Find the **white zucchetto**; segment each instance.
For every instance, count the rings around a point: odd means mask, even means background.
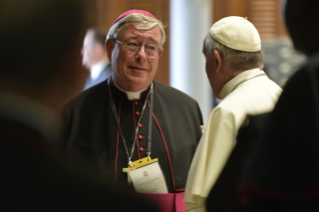
[[[249,52],[256,52],[261,50],[261,42],[259,34],[257,30],[252,23],[247,20],[247,18],[240,17],[236,16],[231,16],[222,19],[215,23],[210,29],[210,33],[213,38],[220,43],[232,49]]]

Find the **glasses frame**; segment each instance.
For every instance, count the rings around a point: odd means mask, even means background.
[[[117,43],[121,44],[125,46],[126,53],[130,55],[136,55],[140,50],[142,46],[143,45],[140,45],[136,52],[134,54],[130,54],[127,50],[127,43],[124,43],[114,38],[112,38],[113,41]],[[148,59],[149,58],[156,58],[158,55],[161,49],[160,47],[159,50],[158,48],[154,57],[149,56],[146,52],[145,50],[145,53]]]

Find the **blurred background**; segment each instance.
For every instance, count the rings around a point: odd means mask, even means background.
[[[183,91],[191,96],[199,102],[203,115],[205,125],[210,113],[216,102],[205,73],[205,61],[202,51],[203,40],[212,24],[224,17],[231,16],[238,16],[247,17],[256,27],[260,34],[262,42],[262,51],[264,58],[264,70],[270,78],[283,87],[288,78],[302,65],[305,60],[304,56],[294,50],[288,34],[284,26],[281,13],[281,0],[84,0],[87,17],[85,28],[96,27],[103,29],[107,32],[115,19],[123,12],[132,9],[137,9],[146,10],[152,13],[166,25],[167,42],[164,45],[164,53],[161,58],[159,67],[155,79]],[[89,73],[84,67],[78,69],[76,78],[77,84],[65,92],[66,98],[71,98],[81,91]],[[78,50],[80,55],[81,49]]]

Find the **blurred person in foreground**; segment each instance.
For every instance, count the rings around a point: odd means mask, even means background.
[[[57,137],[47,137],[45,132],[59,103],[64,100],[65,89],[75,82],[66,76],[75,76],[69,71],[74,69],[80,58],[78,52],[80,48],[80,34],[84,18],[81,3],[77,0],[12,0],[0,2],[0,50],[1,61],[0,78],[0,165],[1,169],[0,180],[0,211],[73,211],[77,210],[96,211],[100,210],[121,211],[142,211],[157,210],[152,205],[140,198],[111,189],[104,183],[106,176],[92,168],[86,168],[84,164],[72,163],[72,166],[68,166],[66,161],[61,162],[63,153],[50,144]],[[57,132],[59,127],[57,122],[56,127]],[[126,204],[122,204],[124,198]],[[141,203],[145,207],[140,207]]]
[[[196,101],[180,91],[153,80],[157,71],[159,60],[163,52],[163,45],[165,41],[165,33],[163,23],[149,12],[140,10],[131,10],[124,13],[117,18],[110,29],[107,38],[106,45],[108,57],[112,64],[113,73],[109,79],[83,92],[63,106],[58,115],[63,121],[65,125],[63,131],[66,142],[65,146],[71,151],[85,154],[89,153],[104,165],[105,169],[110,170],[114,175],[113,183],[140,193],[149,193],[149,197],[160,203],[163,211],[175,211],[175,207],[185,211],[185,205],[182,200],[188,171],[197,145],[201,135],[202,116]],[[141,165],[143,165],[140,169],[133,170]]]
[[[112,71],[111,65],[107,57],[106,49],[105,45],[106,35],[100,30],[92,28],[88,30],[86,34],[83,43],[82,52],[82,64],[90,71],[89,76],[84,86],[83,91],[107,79],[110,75]]]
[[[295,48],[308,56],[308,62],[290,78],[285,85],[284,90],[274,109],[271,113],[249,118],[250,124],[239,131],[238,143],[218,180],[207,201],[207,207],[209,211],[319,211],[319,130],[319,37],[319,2],[315,0],[288,0],[283,2],[283,11],[285,22]]]
[[[186,203],[187,211],[205,211],[205,202],[209,193],[225,164],[229,155],[236,144],[236,138],[238,130],[244,123],[247,115],[253,115],[265,113],[272,110],[282,90],[279,86],[269,79],[262,69],[263,63],[261,52],[261,43],[258,31],[246,18],[231,16],[222,19],[214,24],[205,38],[203,44],[203,53],[206,59],[206,73],[216,97],[222,100],[218,106],[212,111],[204,134],[202,137],[192,162],[188,177],[184,200]]]

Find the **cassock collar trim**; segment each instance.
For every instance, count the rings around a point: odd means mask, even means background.
[[[144,90],[148,89],[148,87],[142,90],[137,92],[133,92],[127,91],[123,89],[118,86],[112,76],[112,80],[116,88],[123,92],[124,93],[125,93],[128,99],[128,100],[132,101],[135,100],[139,100],[143,91],[146,91]]]

